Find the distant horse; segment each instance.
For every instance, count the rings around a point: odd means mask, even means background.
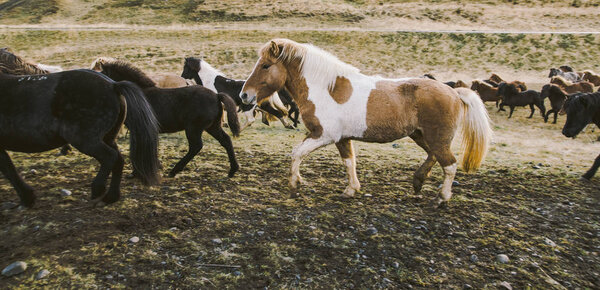
[[[510,83],[515,84],[520,91],[524,91],[528,90],[528,89],[524,82],[516,80],[511,82],[506,81],[503,79],[498,75],[494,73],[493,72],[489,79],[482,81],[492,86],[497,88],[501,83]]]
[[[572,95],[566,100],[560,112],[561,115],[567,114],[566,121],[562,131],[563,135],[570,138],[575,138],[588,124],[593,123],[600,128],[600,93],[579,93]],[[596,157],[596,158],[592,166],[582,177],[588,180],[593,177],[600,166],[600,155]]]
[[[575,72],[566,72],[560,69],[552,68],[551,67],[548,77],[551,78],[558,76],[562,77],[566,80],[572,82],[578,82],[582,80],[580,76]]]
[[[498,93],[498,88],[491,85],[482,81],[474,80],[473,79],[471,87],[471,90],[475,91],[480,97],[483,102],[487,102],[492,101],[496,103],[496,107],[498,107],[499,102],[503,99],[502,98]]]
[[[556,124],[557,120],[557,115],[559,112],[568,96],[568,94],[563,91],[560,87],[554,84],[547,84],[542,87],[540,96],[542,99],[549,98],[551,105],[551,109],[547,111],[544,117],[544,122],[547,122],[549,117],[551,113],[554,113],[554,119],[553,124]]]
[[[554,76],[553,78],[552,76],[550,83],[555,84],[559,86],[566,92],[570,94],[580,92],[593,92],[593,88],[594,88],[592,83],[585,81],[581,81],[574,83],[571,82],[560,76]]]
[[[193,57],[186,57],[184,67],[181,77],[188,79],[194,79],[196,83],[201,84],[215,92],[223,92],[233,97],[236,103],[247,118],[247,123],[242,127],[244,128],[251,125],[254,120],[254,105],[244,105],[239,97],[239,95],[245,81],[226,78],[223,73],[213,67],[202,59]],[[260,105],[261,110],[278,118],[286,128],[293,128],[284,117],[288,116],[293,122],[295,127],[297,127],[299,115],[299,111],[288,92],[282,89],[271,97],[269,102]],[[289,111],[285,106],[290,106]]]
[[[194,81],[187,80],[175,74],[167,73],[157,73],[148,75],[154,82],[158,88],[173,88],[184,87],[190,85],[195,85]],[[93,61],[91,65],[91,69],[100,72],[102,63],[118,61],[117,59],[109,57],[98,57]]]
[[[464,81],[460,80],[456,81],[451,81],[443,83],[453,88],[457,88],[461,87],[465,88],[469,88],[469,87]]]
[[[600,75],[598,75],[591,71],[587,70],[583,72],[583,80],[587,81],[591,83],[595,86],[600,86]]]
[[[420,78],[402,79],[389,79],[361,74],[358,69],[341,61],[334,56],[310,44],[302,44],[286,39],[274,39],[261,48],[258,60],[242,91],[241,98],[245,104],[264,102],[271,94],[285,86],[299,106],[305,125],[309,132],[304,141],[293,150],[290,182],[292,197],[296,195],[297,184],[302,181],[299,171],[300,162],[309,153],[328,144],[335,143],[347,169],[349,184],[342,196],[351,197],[361,188],[356,173],[356,162],[351,140],[383,143],[409,136],[428,153],[427,159],[415,173],[413,181],[414,192],[419,192],[426,177],[435,163],[439,162],[444,172],[444,179],[438,200],[438,206],[451,199],[451,188],[457,167],[457,162],[449,147],[461,119],[463,126],[463,139],[464,153],[462,164],[465,171],[469,172],[475,170],[484,158],[491,135],[489,120],[484,105],[474,92],[465,88],[453,89],[437,81]]]
[[[510,107],[510,112],[508,118],[511,118],[515,107],[520,106],[530,106],[531,113],[527,118],[532,118],[535,110],[534,105],[538,107],[540,110],[542,117],[545,117],[545,108],[543,100],[541,97],[539,92],[532,90],[528,90],[521,92],[516,84],[512,83],[501,83],[498,88],[498,94],[502,97],[503,101],[501,105],[506,105]]]
[[[223,103],[228,114],[228,121],[230,129],[235,137],[239,135],[239,123],[236,112],[235,102],[227,94],[217,94],[200,85],[168,89],[156,87],[154,82],[139,69],[124,61],[106,61],[99,65],[102,73],[115,80],[127,80],[137,84],[141,87],[159,122],[161,133],[172,133],[184,130],[188,141],[189,151],[170,171],[169,176],[173,177],[182,170],[199,152],[203,148],[202,133],[205,131],[215,138],[226,150],[229,158],[230,168],[228,176],[232,177],[239,168],[231,139],[222,128],[221,117],[223,113]]]
[[[6,150],[30,153],[45,151],[69,144],[85,154],[93,157],[100,162],[100,169],[92,184],[91,201],[95,203],[101,201],[107,204],[118,201],[120,194],[120,184],[124,162],[116,143],[116,136],[127,116],[127,121],[132,135],[131,159],[134,167],[146,184],[152,185],[160,183],[158,171],[157,144],[158,124],[140,89],[130,82],[115,82],[104,76],[88,70],[72,70],[53,74],[17,76],[0,73],[0,170],[12,184],[20,197],[21,204],[26,207],[33,206],[35,199],[34,191],[18,174]],[[106,191],[106,181],[112,172],[112,176],[108,191]],[[3,68],[7,60],[3,59],[0,66]]]

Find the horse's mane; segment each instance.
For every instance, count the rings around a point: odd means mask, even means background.
[[[117,71],[123,75],[125,79],[130,81],[134,83],[143,88],[151,87],[155,87],[156,83],[142,71],[140,69],[125,61],[117,60],[107,61],[102,63],[103,70],[112,70]]]
[[[492,73],[489,79],[490,80],[494,81],[498,83],[505,81],[497,74],[496,73]]]
[[[496,88],[491,85],[483,81],[477,80],[473,80],[472,83],[476,83],[478,87],[481,86],[482,86],[488,89],[494,89]]]
[[[97,57],[92,63],[90,69],[93,70],[97,71],[101,71],[101,65],[108,62],[113,62],[117,61],[117,59],[110,57]]]
[[[559,75],[558,75],[551,77],[551,83],[558,83],[566,86],[570,86],[574,84],[573,83],[567,80],[563,77]]]
[[[2,73],[16,75],[48,74],[48,71],[40,69],[36,65],[29,63],[25,61],[20,57],[10,52],[10,50],[6,48],[0,50],[0,72]]]
[[[214,81],[214,79],[218,76],[225,76],[224,73],[213,67],[208,63],[202,59],[199,59],[200,65],[200,69],[198,73],[203,82],[206,80]]]
[[[333,55],[311,44],[301,44],[288,39],[273,39],[272,42],[279,46],[281,53],[278,59],[285,63],[289,63],[295,59],[299,59],[301,73],[305,78],[308,83],[320,85],[330,89],[334,86],[338,76],[347,76],[360,73],[359,69],[349,64],[343,62]],[[264,56],[268,56],[271,42],[269,42],[259,50],[259,55]]]

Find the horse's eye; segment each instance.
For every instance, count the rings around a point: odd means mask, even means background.
[[[269,64],[265,64],[261,67],[264,69],[268,69],[271,65]]]

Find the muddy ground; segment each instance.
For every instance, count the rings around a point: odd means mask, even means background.
[[[288,130],[277,124],[271,127],[255,124],[234,141],[241,169],[233,179],[226,178],[228,167],[225,151],[211,136],[204,136],[205,148],[178,177],[165,179],[161,186],[146,189],[137,180],[125,179],[122,184],[123,198],[116,204],[98,208],[88,206],[91,181],[98,168],[97,162],[77,152],[57,158],[55,151],[38,154],[11,153],[20,172],[38,191],[36,208],[26,210],[3,208],[0,212],[0,268],[20,259],[30,266],[24,273],[13,277],[0,277],[0,288],[64,287],[217,288],[449,288],[496,288],[506,281],[514,288],[600,288],[599,181],[584,182],[577,179],[596,156],[588,148],[599,148],[593,140],[597,134],[589,130],[576,140],[560,139],[560,125],[542,124],[541,118],[525,119],[527,112],[521,108],[509,122],[503,113],[492,113],[496,136],[486,163],[477,173],[469,175],[459,171],[453,197],[447,209],[435,209],[433,204],[442,176],[437,165],[420,195],[413,194],[411,176],[426,156],[409,139],[387,144],[355,143],[358,153],[358,172],[363,191],[350,201],[339,197],[346,184],[346,173],[333,145],[314,153],[302,164],[301,171],[307,183],[301,190],[301,198],[290,199],[287,184],[291,148],[304,138],[303,130]],[[161,159],[166,171],[188,150],[184,134],[162,135]],[[527,138],[544,142],[566,142],[573,151],[551,152],[553,147],[513,149]],[[4,208],[18,199],[7,180],[0,180],[0,199]],[[44,279],[35,281],[34,275],[44,268],[52,273]],[[119,143],[123,154],[128,155],[127,140],[122,136]],[[511,261],[504,264],[497,261],[497,254],[506,254]],[[72,190],[72,196],[61,196],[60,189]],[[140,238],[138,243],[127,241],[134,236]]]

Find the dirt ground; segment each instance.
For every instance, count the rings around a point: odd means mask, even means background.
[[[561,125],[544,124],[539,116],[526,120],[527,110],[517,110],[512,120],[488,105],[494,123],[495,139],[486,162],[476,174],[467,175],[459,171],[453,197],[447,209],[436,209],[433,205],[442,171],[436,166],[420,195],[412,193],[411,176],[425,157],[424,153],[408,139],[386,144],[356,143],[362,192],[350,200],[339,198],[346,184],[346,175],[334,145],[314,153],[302,164],[301,171],[307,182],[300,198],[290,200],[287,184],[291,148],[303,139],[303,130],[288,130],[278,124],[268,127],[256,123],[234,141],[237,157],[242,168],[234,178],[228,179],[225,150],[211,137],[205,137],[205,148],[178,177],[165,179],[161,186],[146,189],[135,180],[125,179],[122,184],[123,199],[115,205],[91,209],[87,202],[90,183],[98,167],[93,159],[76,152],[58,158],[55,151],[38,154],[11,154],[20,172],[39,193],[35,208],[28,210],[3,208],[0,212],[0,267],[21,259],[30,265],[26,272],[14,277],[0,277],[1,288],[64,287],[219,288],[454,288],[496,288],[504,281],[516,288],[600,288],[599,225],[598,220],[600,191],[598,181],[584,182],[578,178],[591,164],[600,147],[591,127],[574,141],[560,136]],[[184,134],[162,135],[160,154],[166,171],[188,150]],[[7,179],[0,179],[0,199],[3,207],[18,200]],[[34,280],[35,273],[45,268],[52,273],[43,280]],[[505,264],[497,262],[497,254],[506,254],[511,260]],[[119,143],[124,154],[128,153],[126,138]],[[72,190],[72,196],[61,196],[59,189]],[[127,241],[134,236],[140,238],[137,244]]]

